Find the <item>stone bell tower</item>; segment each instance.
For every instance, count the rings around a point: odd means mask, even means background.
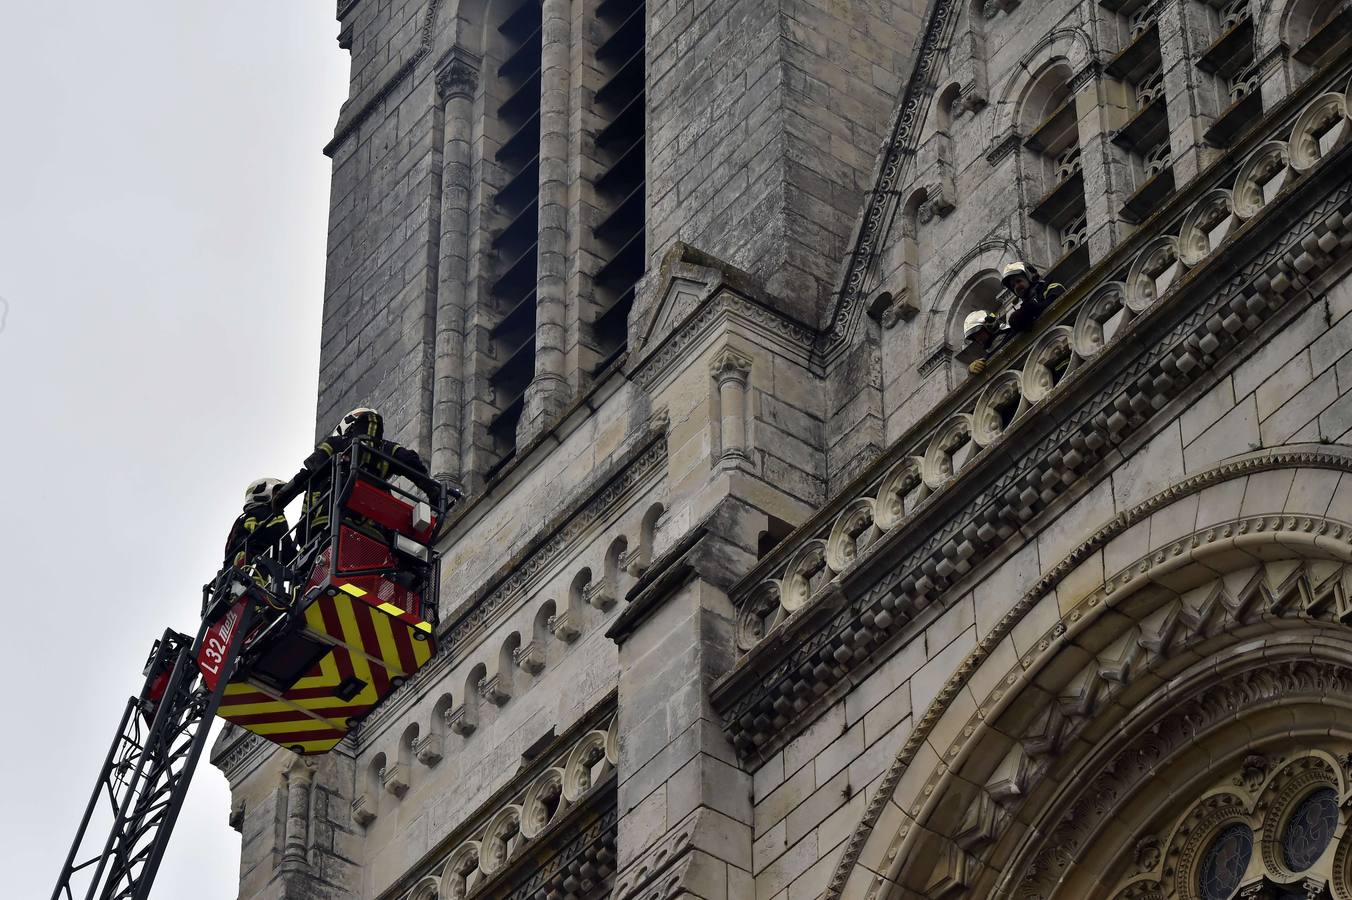
[[[352,55],[351,89],[326,150],[334,167],[316,431],[323,434],[347,408],[367,404],[383,411],[390,436],[419,451],[436,476],[466,491],[443,540],[438,655],[331,753],[310,764],[228,729],[212,757],[230,780],[244,845],[241,898],[455,898],[480,890],[503,896],[629,896],[650,886],[657,873],[644,861],[665,846],[663,874],[698,897],[753,897],[751,782],[711,713],[709,690],[736,658],[737,628],[727,592],[827,497],[830,404],[814,349],[916,44],[922,3],[906,0],[865,3],[787,0],[339,0],[340,45]]]

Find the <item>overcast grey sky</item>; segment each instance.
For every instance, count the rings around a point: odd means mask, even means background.
[[[17,898],[47,898],[128,693],[135,692],[151,641],[168,625],[192,632],[202,583],[212,575],[246,483],[257,476],[294,473],[312,438],[330,167],[321,153],[346,93],[347,57],[335,44],[334,0],[243,0],[210,4],[147,0],[118,3],[12,0],[3,4],[7,38],[0,59],[0,92],[5,124],[0,153],[0,393],[5,421],[0,567],[7,617],[0,634],[0,665],[8,698],[0,747],[4,797],[0,813],[0,895]],[[240,837],[227,826],[228,792],[221,774],[204,761],[160,875],[156,898],[235,898]]]

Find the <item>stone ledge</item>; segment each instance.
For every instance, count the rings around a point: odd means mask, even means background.
[[[1066,385],[1081,395],[1099,389],[1088,405],[1059,390],[1050,406],[1060,408],[1064,422],[1047,412],[1010,427],[1022,439],[1019,457],[1011,457],[1006,434],[973,464],[973,474],[943,487],[944,509],[924,501],[907,526],[867,550],[875,561],[885,543],[891,561],[899,557],[898,535],[911,544],[924,540],[900,569],[910,577],[892,577],[853,600],[826,628],[802,626],[802,605],[814,605],[797,592],[815,590],[814,575],[786,575],[775,590],[762,590],[753,579],[775,570],[764,562],[744,583],[738,599],[744,609],[759,596],[772,605],[783,601],[791,615],[780,627],[798,637],[779,637],[772,652],[755,647],[754,633],[743,648],[755,650],[715,688],[715,704],[726,717],[726,727],[744,756],[760,756],[783,739],[783,729],[869,656],[874,649],[926,605],[935,602],[970,563],[1069,488],[1111,448],[1139,428],[1185,386],[1275,312],[1301,286],[1330,264],[1328,254],[1351,242],[1336,238],[1325,251],[1323,264],[1309,256],[1308,246],[1328,220],[1344,228],[1347,186],[1329,174],[1352,157],[1346,146],[1318,164],[1319,177],[1306,177],[1240,230],[1240,235],[1174,286],[1169,304],[1155,304],[1126,340],[1116,340],[1088,366],[1095,378],[1078,377]],[[799,545],[773,555],[779,565],[814,573],[824,565],[828,546],[820,541],[822,556],[804,556],[806,527],[785,543]],[[1260,226],[1290,238],[1285,246],[1273,244],[1244,272],[1231,276],[1237,257],[1260,239]],[[839,589],[863,588],[879,574],[849,557]],[[1292,236],[1292,208],[1314,204]],[[959,508],[976,515],[965,527],[953,519]],[[830,507],[843,516],[852,498],[838,498]],[[1006,473],[989,487],[976,482]],[[1193,292],[1198,301],[1189,306],[1184,294]],[[826,528],[820,515],[813,533]],[[1321,205],[1317,192],[1330,191]]]

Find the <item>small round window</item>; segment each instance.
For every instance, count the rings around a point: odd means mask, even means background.
[[[1201,900],[1228,900],[1239,886],[1251,857],[1253,846],[1253,832],[1246,823],[1234,823],[1221,830],[1211,841],[1204,852],[1198,875],[1198,893]]]
[[[1296,807],[1286,824],[1282,837],[1282,850],[1284,863],[1295,873],[1308,869],[1316,863],[1334,836],[1338,823],[1338,808],[1336,791],[1329,786],[1312,792]]]

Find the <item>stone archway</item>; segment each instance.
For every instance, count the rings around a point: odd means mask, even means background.
[[[1352,527],[1329,508],[1339,474],[1300,467],[1350,468],[1343,453],[1285,453],[1254,456],[1178,485],[1107,527],[1057,566],[963,664],[925,715],[875,796],[831,883],[833,897],[1200,897],[1178,887],[1178,856],[1161,858],[1175,870],[1170,882],[1157,870],[1152,888],[1147,867],[1126,871],[1150,839],[1168,845],[1174,827],[1225,778],[1238,778],[1248,756],[1267,759],[1273,777],[1299,750],[1323,753],[1329,770],[1352,749],[1352,623]],[[1157,522],[1163,540],[1146,542],[1147,551],[1090,585],[1083,577],[1087,557],[1122,548],[1142,521]],[[1175,780],[1150,767],[1141,783],[1113,785],[1098,779],[1144,757],[1144,740]],[[1234,494],[1233,512],[1199,528],[1177,526],[1202,519],[1197,493]],[[1246,466],[1287,489],[1242,503]],[[1009,631],[1024,620],[1047,623],[1041,638],[1017,653],[1009,648]],[[1321,863],[1319,888],[1339,898],[1332,857]],[[1291,488],[1298,477],[1323,481],[1322,499]],[[1269,871],[1256,863],[1245,878],[1296,877],[1290,870]],[[1213,727],[1200,724],[1209,709],[1229,716]],[[1268,822],[1251,809],[1244,813],[1262,829]],[[1189,845],[1187,865],[1195,867],[1199,847]],[[1133,878],[1142,883],[1126,894],[1117,891]],[[1077,580],[1089,586],[1070,593],[1063,586]],[[1348,795],[1346,783],[1336,782],[1340,804]],[[1166,745],[1181,734],[1186,747]],[[1189,757],[1192,742],[1204,749]]]

